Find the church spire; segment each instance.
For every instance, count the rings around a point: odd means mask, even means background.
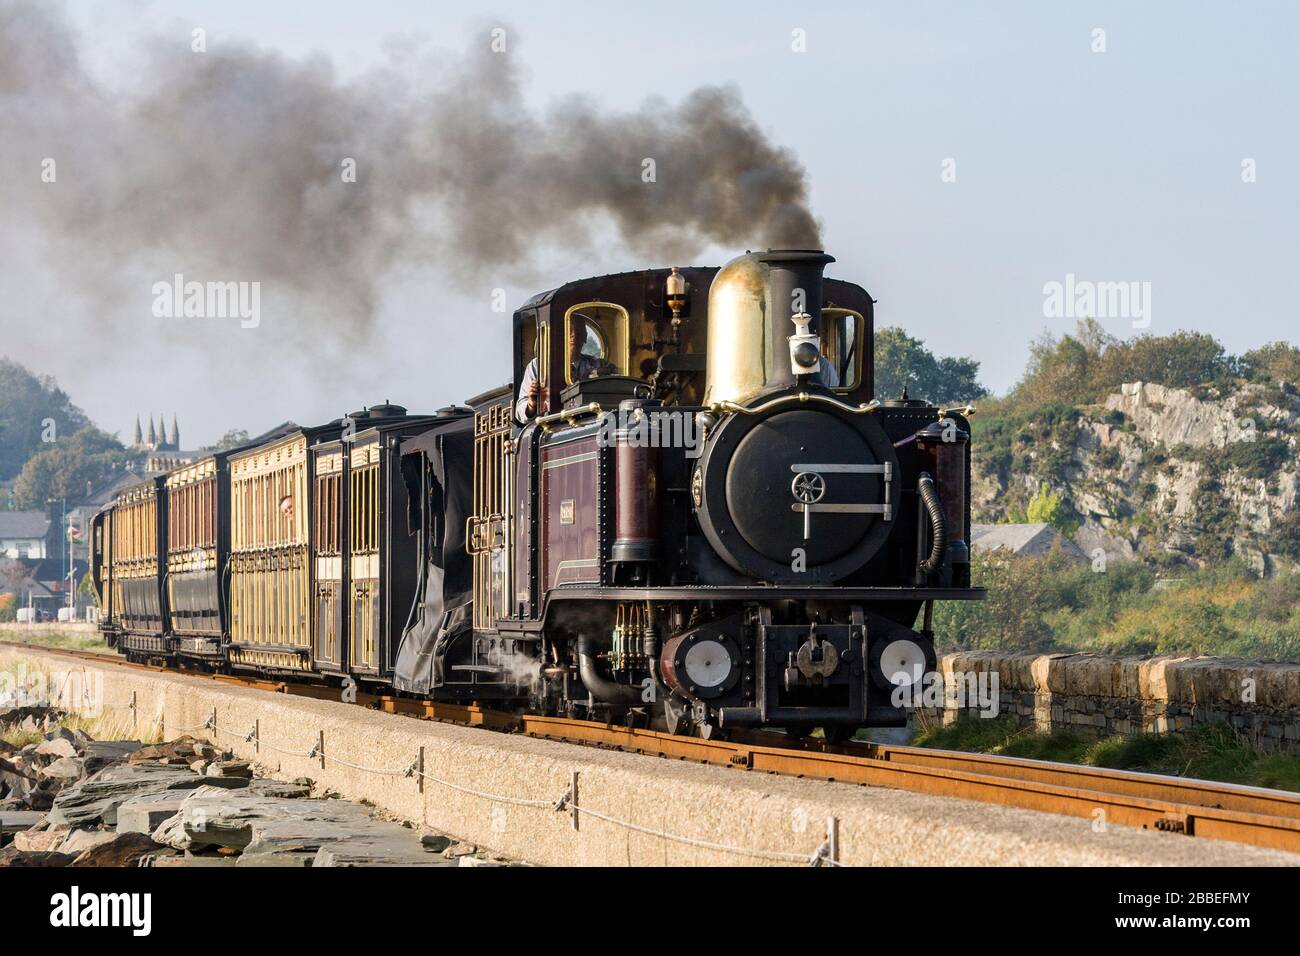
[[[176,413],[174,412],[169,441],[173,450],[179,450],[180,446],[177,419]]]
[[[140,447],[143,443],[143,435],[139,416],[137,413],[135,423],[133,447]]]
[[[156,447],[157,441],[157,435],[153,418],[151,414],[149,417],[149,428],[147,436],[147,442],[150,447]]]

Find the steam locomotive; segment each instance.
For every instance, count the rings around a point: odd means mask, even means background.
[[[858,285],[822,275],[833,258],[817,250],[773,250],[743,254],[720,268],[655,269],[575,281],[529,299],[513,315],[514,382],[426,416],[386,402],[315,427],[284,426],[242,447],[214,454],[129,487],[93,520],[92,577],[108,642],[132,660],[359,685],[384,692],[612,721],[710,737],[741,728],[777,728],[838,739],[861,727],[903,725],[907,716],[896,692],[935,667],[932,615],[935,600],[980,600],[969,571],[969,409],[944,409],[913,398],[873,398],[873,299]]]

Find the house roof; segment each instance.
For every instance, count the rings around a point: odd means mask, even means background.
[[[1001,549],[1017,555],[1028,555],[1035,556],[1049,553],[1058,545],[1067,556],[1079,559],[1086,559],[1086,553],[1049,523],[1015,523],[1011,524],[972,524],[971,535],[971,550],[977,553],[985,553]]]
[[[0,511],[0,539],[14,539],[18,538],[35,539],[44,538],[49,528],[50,520],[44,511]]]

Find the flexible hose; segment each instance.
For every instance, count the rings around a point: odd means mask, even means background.
[[[932,477],[927,472],[921,472],[918,477],[918,492],[930,520],[932,542],[930,554],[920,565],[920,569],[928,574],[933,573],[941,567],[947,550],[948,540],[947,521]]]

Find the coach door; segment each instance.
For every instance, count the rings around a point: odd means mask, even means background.
[[[316,616],[315,655],[318,663],[327,669],[338,669],[344,659],[346,588],[344,549],[344,517],[346,513],[345,454],[341,443],[333,443],[315,452],[315,484],[313,528]]]
[[[511,532],[509,505],[513,483],[510,428],[512,405],[508,399],[503,403],[489,406],[475,415],[474,478],[474,512],[467,521],[466,547],[473,560],[473,622],[475,630],[496,630],[496,620],[509,616],[512,591]]]

